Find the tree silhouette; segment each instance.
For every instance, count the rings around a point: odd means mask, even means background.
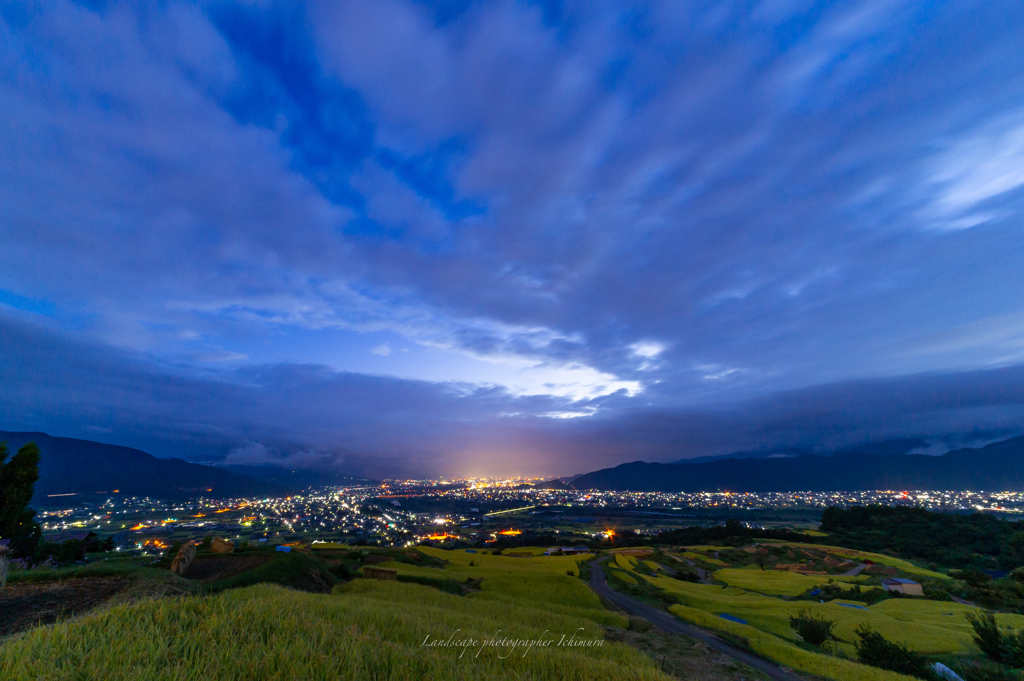
[[[15,456],[7,462],[8,450],[5,443],[0,443],[0,538],[9,539],[11,551],[15,557],[33,558],[37,553],[42,534],[40,526],[34,520],[36,513],[28,506],[34,493],[34,485],[39,477],[38,465],[40,454],[38,446],[33,442],[29,442],[20,448]]]

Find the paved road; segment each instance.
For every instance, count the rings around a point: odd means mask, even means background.
[[[857,564],[855,567],[844,573],[838,576],[856,576],[860,574],[867,566],[866,562],[865,564]]]
[[[590,587],[599,595],[631,615],[643,617],[664,631],[685,635],[699,640],[721,653],[767,675],[777,681],[802,681],[802,677],[783,669],[777,665],[755,655],[742,650],[698,627],[685,623],[671,615],[608,587],[600,564],[608,558],[604,557],[590,563]]]

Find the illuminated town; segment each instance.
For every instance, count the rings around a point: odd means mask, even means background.
[[[280,544],[303,541],[334,541],[390,546],[449,543],[514,545],[518,539],[546,538],[550,543],[601,540],[616,530],[652,535],[664,530],[693,525],[717,525],[735,517],[751,526],[814,529],[824,507],[872,504],[920,506],[927,509],[1016,515],[1024,512],[1024,492],[906,491],[748,493],[712,492],[696,493],[610,492],[544,488],[540,479],[505,479],[433,480],[394,480],[360,486],[314,489],[285,498],[216,500],[201,498],[170,503],[148,498],[110,498],[75,504],[76,495],[62,498],[66,508],[40,510],[39,519],[45,533],[52,536],[72,532],[95,532],[100,538],[113,538],[120,551],[160,552],[176,541],[214,535],[252,544]]]

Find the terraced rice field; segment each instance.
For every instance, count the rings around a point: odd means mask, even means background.
[[[831,579],[838,582],[853,583],[863,582],[865,578],[822,575],[803,575],[799,573],[774,570],[761,570],[755,566],[750,568],[727,568],[718,570],[713,573],[714,579],[735,587],[765,594],[781,596],[798,596],[809,590],[827,583]]]

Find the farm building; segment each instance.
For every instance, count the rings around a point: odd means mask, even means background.
[[[924,596],[922,585],[909,579],[895,578],[886,578],[881,581],[882,588],[887,591],[896,592],[914,596]]]
[[[573,547],[563,546],[561,547],[552,547],[545,551],[544,555],[572,555],[584,553],[589,553],[589,548],[585,546],[579,546]]]

